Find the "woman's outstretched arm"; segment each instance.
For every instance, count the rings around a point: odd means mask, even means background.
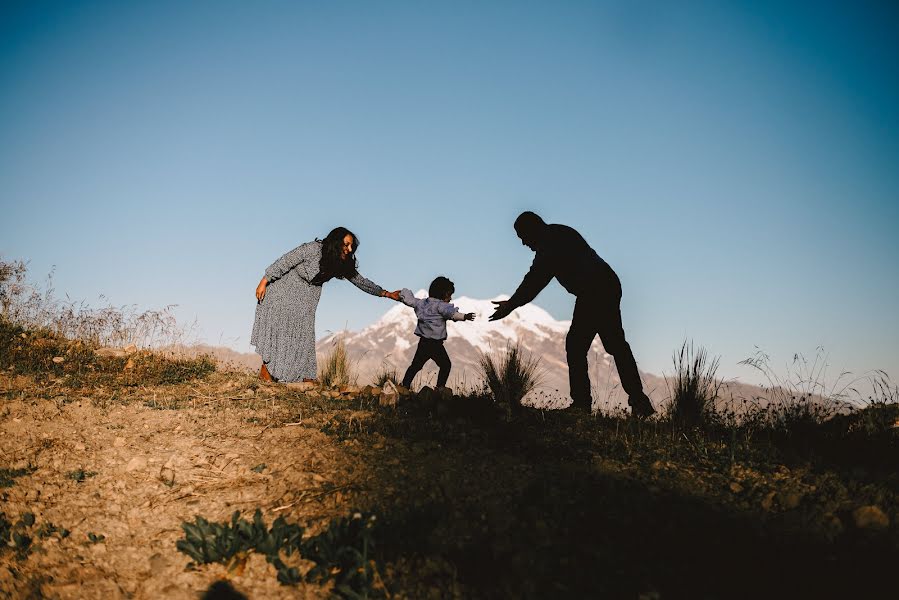
[[[399,291],[390,292],[386,291],[380,286],[369,280],[357,272],[358,273],[348,280],[359,289],[369,294],[381,297],[388,297],[394,300],[399,300]]]

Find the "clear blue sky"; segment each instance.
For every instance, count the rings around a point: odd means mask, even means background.
[[[113,303],[155,308],[177,303],[179,318],[198,321],[204,339],[248,351],[256,285],[265,267],[287,250],[343,224],[360,236],[360,271],[389,289],[425,287],[437,273],[454,279],[459,294],[483,298],[513,292],[533,258],[512,231],[511,222],[522,209],[577,228],[622,277],[626,329],[642,369],[670,373],[672,351],[688,337],[722,357],[722,374],[752,381],[753,373],[735,363],[762,347],[780,364],[824,345],[835,371],[883,368],[899,379],[899,68],[899,9],[890,2],[287,2],[2,2],[0,9],[0,255],[30,260],[31,275],[39,279],[55,265],[57,291],[95,304],[102,293]],[[317,319],[318,332],[365,326],[391,306],[340,281],[327,285]],[[559,319],[569,319],[574,300],[555,282],[536,301]]]

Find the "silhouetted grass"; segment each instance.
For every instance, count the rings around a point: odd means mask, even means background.
[[[685,341],[673,357],[675,372],[670,383],[671,402],[668,407],[668,417],[680,426],[691,427],[706,423],[715,416],[715,402],[718,397],[721,384],[716,375],[719,363],[719,358],[710,359],[705,348],[694,349],[693,343]]]
[[[494,354],[480,354],[480,365],[486,385],[497,403],[508,408],[514,414],[520,411],[522,398],[539,385],[543,377],[539,357],[533,357],[524,352],[519,345],[508,345],[498,356]]]

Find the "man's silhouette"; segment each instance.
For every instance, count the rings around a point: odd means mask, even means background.
[[[496,308],[490,320],[498,320],[507,316],[515,309],[532,301],[554,276],[566,290],[577,297],[571,327],[566,339],[566,350],[569,369],[570,391],[574,408],[589,411],[592,407],[587,355],[594,337],[598,334],[606,351],[614,357],[622,385],[629,397],[628,402],[635,416],[646,417],[655,412],[649,399],[644,392],[633,354],[625,338],[620,311],[621,289],[619,278],[609,265],[593,250],[576,230],[565,225],[547,224],[535,213],[528,211],[519,215],[514,224],[515,231],[524,245],[537,253],[531,267],[516,291],[508,301],[495,301]]]

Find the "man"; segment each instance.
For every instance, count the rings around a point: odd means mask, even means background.
[[[620,311],[621,285],[616,273],[587,243],[577,231],[565,225],[547,224],[535,213],[528,211],[519,215],[513,226],[522,243],[536,253],[532,266],[511,298],[506,301],[494,301],[496,308],[489,321],[502,319],[519,307],[531,302],[554,276],[565,289],[577,297],[571,327],[566,339],[566,350],[569,369],[570,390],[573,408],[590,412],[592,407],[587,355],[594,337],[598,334],[606,351],[614,357],[622,385],[629,397],[628,402],[634,415],[641,418],[651,416],[655,411],[651,402],[644,392],[633,354],[625,338]]]

